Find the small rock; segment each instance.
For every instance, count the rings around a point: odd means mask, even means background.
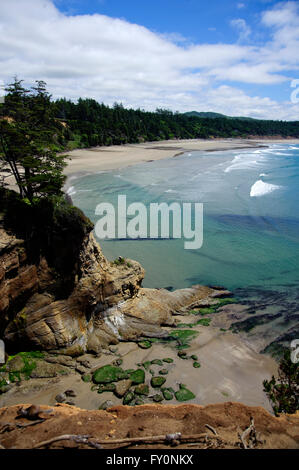
[[[91,365],[89,361],[87,360],[81,360],[80,362],[81,366],[82,366],[86,368],[91,368]],[[80,366],[76,366],[79,367],[80,367]]]
[[[148,349],[152,347],[152,343],[149,341],[145,340],[145,341],[138,342],[138,346],[142,349]]]
[[[121,398],[127,393],[132,384],[132,381],[129,379],[125,380],[122,380],[118,382],[117,382],[114,393],[116,393],[114,394],[120,398]]]
[[[168,363],[172,363],[175,361],[171,358],[165,358],[164,357],[163,362]]]
[[[67,401],[66,404],[73,406],[75,406],[75,403],[72,401]]]
[[[135,394],[140,395],[148,395],[149,391],[149,389],[148,385],[144,384],[140,384],[136,387],[135,388]]]
[[[116,359],[113,363],[113,365],[117,366],[121,366],[123,364],[123,360],[121,359]]]
[[[78,366],[77,365],[75,370],[82,375],[85,374],[86,374],[86,368],[81,365]]]
[[[162,366],[163,364],[161,360],[159,359],[154,359],[156,360],[152,360],[151,363],[152,364],[158,365]]]
[[[161,369],[159,372],[160,375],[167,375],[168,374],[168,370],[166,369]]]
[[[61,393],[57,395],[56,396],[55,398],[56,402],[61,403],[65,402],[67,398],[65,394],[66,393]]]
[[[109,400],[104,402],[100,405],[99,410],[105,410],[113,406],[115,404],[111,401]]]
[[[114,346],[109,346],[109,351],[113,353],[116,353],[118,350],[118,348]]]
[[[193,361],[193,367],[196,368],[200,368],[201,366],[201,364],[200,363],[195,361],[194,363]]]
[[[68,390],[67,390],[63,393],[68,397],[76,397],[77,395],[75,391],[70,389]]]
[[[172,400],[174,397],[172,393],[167,389],[164,389],[162,393],[163,393],[164,398],[167,400]]]
[[[134,393],[132,392],[127,392],[125,396],[124,397],[123,401],[123,405],[128,405],[134,398]]]
[[[166,381],[167,380],[163,377],[152,377],[151,382],[151,386],[154,388],[158,388],[162,386]]]
[[[164,401],[163,400],[163,396],[159,394],[157,394],[153,396],[153,401],[158,402]]]
[[[191,359],[195,361],[199,360],[198,359],[198,356],[196,355],[191,355]]]

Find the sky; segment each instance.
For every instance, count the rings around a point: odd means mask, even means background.
[[[149,110],[165,108],[181,112],[196,110],[218,112],[233,116],[247,116],[264,119],[299,120],[299,1],[247,0],[142,0],[1,0],[0,17],[0,84],[7,85],[16,75],[29,86],[36,80],[45,80],[53,98],[64,97],[75,101],[80,97],[89,97],[109,105],[121,101],[124,106]]]

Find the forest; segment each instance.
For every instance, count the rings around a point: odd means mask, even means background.
[[[139,109],[127,109],[121,104],[116,103],[111,107],[89,98],[85,99],[79,98],[76,104],[68,99],[59,99],[52,102],[53,112],[57,119],[65,123],[63,133],[60,137],[60,144],[69,149],[102,145],[104,146],[174,139],[212,138],[217,137],[225,138],[232,137],[264,136],[299,137],[299,121],[291,121],[293,122],[222,117],[208,118],[174,112],[170,110],[158,109],[154,112],[150,112]]]

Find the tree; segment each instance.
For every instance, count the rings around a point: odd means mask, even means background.
[[[289,351],[287,351],[280,363],[278,371],[278,376],[277,380],[273,375],[271,381],[265,380],[263,381],[264,390],[272,404],[273,411],[277,415],[280,413],[287,413],[291,414],[296,412],[299,408],[299,369],[298,364],[293,363],[291,360]]]
[[[23,87],[22,81],[15,78],[13,83],[9,84],[6,90],[5,104],[0,107],[0,171],[4,172],[4,180],[9,176],[13,175],[18,186],[21,196],[32,201],[34,197],[60,195],[65,178],[63,174],[63,169],[66,165],[64,156],[57,154],[57,140],[63,129],[60,123],[54,118],[51,103],[51,98],[47,91],[45,82],[36,80],[36,85],[29,90]]]

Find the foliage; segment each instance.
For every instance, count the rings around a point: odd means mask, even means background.
[[[299,369],[298,364],[293,363],[291,360],[289,351],[286,351],[280,363],[278,371],[278,378],[272,377],[271,381],[265,380],[263,381],[264,390],[272,404],[273,409],[275,414],[284,413],[292,414],[299,410]]]
[[[42,81],[36,81],[36,86],[29,89],[24,88],[21,80],[15,78],[13,83],[9,84],[6,90],[5,102],[0,106],[0,167],[3,186],[7,177],[13,175],[19,188],[20,195],[31,203],[35,197],[54,195],[59,195],[65,179],[62,172],[65,165],[65,156],[58,155],[59,145],[59,136],[62,131],[62,126],[54,116],[51,98],[46,89],[46,84]]]
[[[68,143],[69,148],[103,145],[104,146],[173,139],[185,139],[217,137],[245,137],[251,135],[260,136],[267,135],[272,136],[276,135],[299,137],[299,122],[270,121],[233,118],[208,116],[200,117],[193,115],[174,113],[168,110],[159,109],[154,112],[147,112],[140,109],[126,109],[120,104],[115,104],[112,108],[99,103],[92,99],[80,99],[77,103],[64,99],[59,99],[52,104],[55,116],[68,125],[64,130],[64,138]]]

